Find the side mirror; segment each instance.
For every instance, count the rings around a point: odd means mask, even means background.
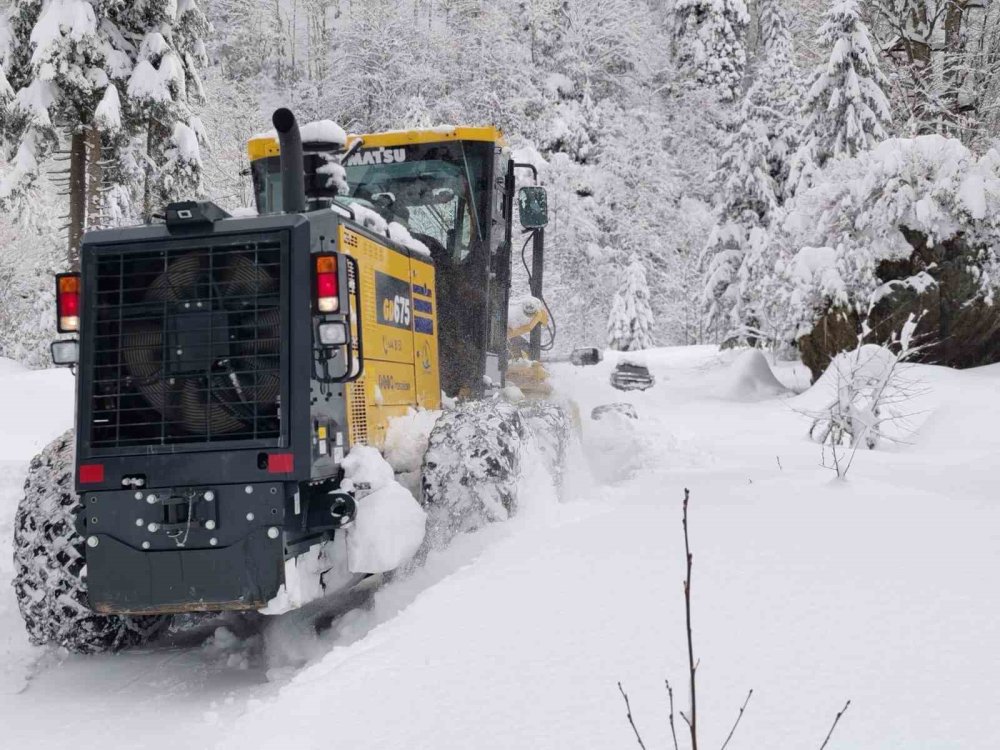
[[[539,229],[548,225],[547,194],[545,188],[533,186],[520,188],[518,195],[518,207],[521,226],[525,229]]]

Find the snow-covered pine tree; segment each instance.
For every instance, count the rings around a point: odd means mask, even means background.
[[[205,131],[200,119],[193,114],[189,104],[203,100],[205,94],[196,68],[207,62],[204,39],[209,24],[194,0],[145,0],[122,7],[117,22],[132,56],[132,66],[117,97],[125,103],[122,134],[129,142],[122,148],[121,168],[125,171],[137,163],[144,173],[141,197],[141,217],[148,220],[171,201],[201,193],[202,166],[200,148],[205,139]],[[138,46],[128,43],[128,39],[138,40]],[[134,208],[123,214],[138,213]]]
[[[703,257],[705,276],[702,300],[706,316],[706,328],[716,331],[720,339],[725,341],[735,337],[745,342],[748,331],[757,330],[760,322],[754,319],[753,311],[759,290],[752,283],[760,274],[744,265],[751,263],[757,265],[766,255],[767,231],[779,209],[768,160],[770,146],[766,127],[758,108],[748,95],[739,110],[717,173],[721,196],[719,219],[709,238]]]
[[[170,198],[198,189],[200,164],[197,133],[203,129],[187,108],[188,99],[201,93],[195,67],[205,56],[202,39],[208,24],[193,0],[149,0],[125,4],[112,0],[15,0],[0,23],[0,99],[4,105],[0,121],[3,139],[13,163],[0,180],[0,204],[9,207],[25,196],[37,181],[41,166],[56,148],[69,146],[69,263],[74,264],[84,228],[101,224],[108,213],[133,218],[135,213],[120,205],[137,181],[146,194],[146,217]],[[102,185],[112,185],[108,195],[116,205],[102,206]]]
[[[785,0],[762,0],[760,9],[761,56],[757,70],[757,77],[747,94],[766,127],[769,144],[768,161],[771,176],[775,182],[775,194],[779,204],[789,195],[786,187],[792,158],[797,149],[800,128],[799,113],[802,89],[799,71],[794,62],[794,51]]]
[[[645,267],[640,257],[636,254],[632,254],[622,276],[620,285],[615,295],[608,321],[608,344],[610,348],[620,351],[634,351],[653,347],[652,331],[654,324]]]
[[[737,101],[741,95],[746,64],[745,36],[750,19],[745,0],[676,0],[674,7],[673,32],[675,54],[680,68],[689,75],[700,85],[714,90],[721,101],[728,102]]]
[[[804,126],[800,146],[793,159],[789,183],[794,191],[811,184],[816,170],[821,168],[832,158],[842,154],[851,156],[868,149],[887,137],[887,128],[891,119],[890,105],[884,91],[887,81],[881,70],[866,24],[862,20],[857,0],[835,0],[827,11],[818,34],[819,43],[830,52],[827,61],[819,65],[813,73],[810,87],[804,98]]]
[[[109,83],[110,63],[104,29],[104,8],[86,0],[61,0],[57,2],[39,2],[35,0],[15,0],[6,10],[0,23],[0,101],[3,105],[0,128],[11,166],[0,180],[0,205],[9,210],[32,205],[27,199],[40,175],[41,164],[64,142],[69,149],[69,223],[68,262],[73,266],[87,217],[87,208],[99,207],[99,170],[88,171],[88,161],[95,166],[100,160],[100,136],[94,129],[94,111]]]

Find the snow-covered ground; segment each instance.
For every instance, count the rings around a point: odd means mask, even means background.
[[[607,384],[614,357],[593,368],[553,367],[558,388],[582,407],[584,447],[570,469],[564,501],[533,471],[523,480],[522,511],[515,520],[459,539],[412,575],[324,606],[331,627],[314,636],[316,608],[258,622],[232,620],[224,629],[177,634],[167,645],[113,656],[77,658],[28,646],[9,587],[0,588],[0,747],[261,747],[446,748],[618,748],[635,746],[615,682],[623,681],[648,749],[670,747],[663,679],[671,679],[679,709],[687,706],[680,510],[684,487],[690,487],[695,645],[699,658],[699,722],[703,746],[720,747],[749,688],[755,693],[730,748],[817,748],[846,699],[853,701],[829,748],[990,748],[1000,736],[1000,602],[1000,510],[996,464],[1000,443],[1000,366],[962,372],[922,366],[910,371],[927,385],[911,444],[862,453],[844,483],[820,466],[820,448],[806,439],[808,402],[793,396],[808,385],[802,367],[775,368],[786,394],[747,358],[704,347],[657,350],[643,354],[658,383],[649,392],[621,394]],[[11,524],[27,459],[36,447],[68,426],[72,395],[66,373],[23,374],[0,362],[0,577],[9,578]],[[640,419],[589,419],[593,406],[613,401],[632,403]]]

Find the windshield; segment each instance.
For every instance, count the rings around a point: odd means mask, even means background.
[[[337,202],[347,206],[354,202],[373,208],[387,220],[403,224],[414,237],[427,245],[436,258],[459,262],[465,260],[487,234],[490,211],[489,202],[488,167],[492,154],[491,144],[454,141],[441,144],[423,144],[392,148],[360,149],[351,155],[345,166],[349,193],[335,197]],[[262,212],[281,211],[279,156],[255,161],[253,173],[259,208]],[[307,174],[307,194],[311,182]]]

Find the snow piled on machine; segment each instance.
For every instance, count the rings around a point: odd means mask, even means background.
[[[429,248],[423,243],[412,237],[408,229],[397,222],[388,222],[377,212],[356,202],[351,202],[348,207],[354,212],[355,220],[364,227],[376,233],[381,234],[405,246],[417,254],[427,257],[431,256]]]
[[[354,573],[382,573],[396,569],[411,559],[424,541],[427,516],[412,494],[395,480],[393,468],[375,448],[358,445],[353,447],[343,463],[345,477],[342,486],[345,490],[355,490],[357,498],[357,517],[347,529],[347,557],[349,570]]]
[[[422,409],[409,409],[406,415],[390,418],[383,447],[383,455],[395,472],[397,480],[407,488],[414,496],[419,498],[421,491],[421,469],[424,456],[427,450],[430,435],[442,412]]]
[[[328,119],[300,124],[300,133],[303,143],[323,143],[343,147],[347,141],[347,135],[343,128],[336,123]],[[272,139],[277,140],[277,132],[273,129],[256,135],[250,140],[265,139]]]

